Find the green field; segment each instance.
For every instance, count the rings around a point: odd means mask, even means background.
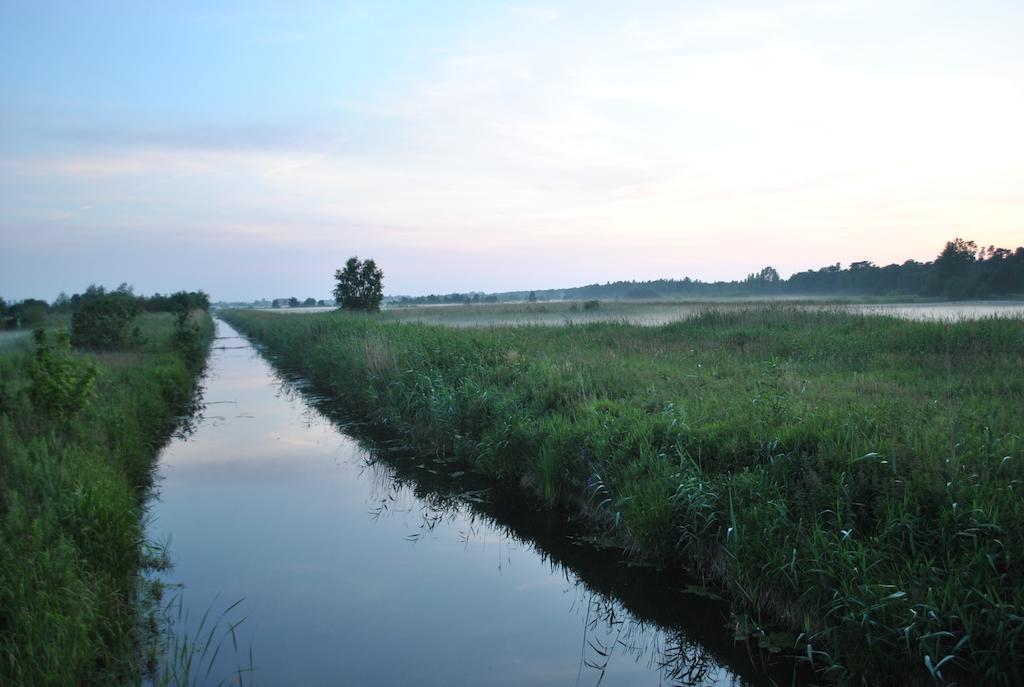
[[[171,313],[145,314],[137,320],[143,342],[121,352],[75,353],[56,347],[48,354],[54,374],[42,382],[31,371],[38,361],[31,335],[10,336],[0,353],[0,684],[16,686],[65,685],[122,685],[140,681],[145,660],[140,627],[141,572],[146,562],[143,525],[144,506],[158,451],[178,424],[177,417],[189,412],[202,361],[187,363],[172,343],[176,323]],[[72,410],[60,400],[74,395],[69,389],[91,363],[96,375],[82,409]],[[213,335],[212,321],[205,312],[192,315],[199,326],[203,350]],[[47,340],[50,347],[67,324],[67,318],[50,320]]]
[[[482,473],[521,483],[552,507],[570,509],[588,518],[595,537],[624,547],[635,557],[686,568],[701,581],[726,593],[734,609],[737,634],[793,652],[841,683],[902,684],[964,680],[979,684],[1019,684],[1024,678],[1024,372],[1024,318],[986,318],[969,321],[918,321],[824,309],[776,305],[705,309],[684,321],[648,328],[612,322],[551,326],[444,327],[342,313],[286,316],[256,311],[227,311],[224,318],[261,343],[280,365],[302,372],[357,416],[389,429],[422,450],[456,455]]]

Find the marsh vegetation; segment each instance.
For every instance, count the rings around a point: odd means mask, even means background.
[[[895,317],[773,305],[704,310],[685,321],[648,328],[608,322],[561,327],[507,326],[451,328],[337,313],[288,317],[250,311],[227,312],[227,319],[265,345],[281,364],[301,371],[347,408],[422,450],[454,457],[480,473],[522,485],[549,504],[585,518],[594,534],[638,557],[685,569],[727,594],[737,634],[789,651],[829,677],[845,682],[944,682],[966,677],[990,684],[1017,684],[1024,648],[1022,581],[1016,562],[1024,552],[1024,517],[1018,492],[1024,476],[1021,410],[1024,405],[1024,319],[1017,317],[951,321],[912,321]]]
[[[156,453],[191,409],[196,379],[201,370],[213,324],[204,310],[187,311],[177,318],[169,312],[128,313],[126,296],[97,297],[76,313],[78,325],[68,333],[68,318],[59,315],[43,318],[35,335],[18,337],[0,349],[0,667],[0,685],[120,685],[140,680],[149,657],[144,642],[146,615],[142,570],[161,562],[145,544],[142,521]],[[87,350],[72,349],[71,342],[92,334]]]

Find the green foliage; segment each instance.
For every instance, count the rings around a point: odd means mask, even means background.
[[[334,293],[336,303],[346,310],[359,310],[369,312],[379,311],[383,295],[383,272],[376,265],[374,260],[370,259],[363,261],[354,256],[347,261],[344,269],[336,270],[335,277],[337,283]]]
[[[202,291],[194,291],[190,292],[182,290],[166,296],[157,293],[150,297],[135,297],[142,307],[148,312],[173,312],[201,310],[209,310],[210,303],[208,295]]]
[[[753,634],[762,639],[779,629],[801,637],[798,652],[841,683],[969,682],[1008,685],[1024,682],[1024,566],[1024,511],[1018,489],[1024,481],[1024,375],[1024,319],[992,319],[947,323],[781,307],[705,311],[694,319],[652,328],[606,323],[553,327],[447,328],[330,314],[287,318],[243,310],[226,314],[231,323],[263,342],[283,365],[304,371],[351,409],[424,449],[453,453],[482,472],[533,486],[544,499],[574,509],[635,553],[679,565],[725,588],[737,614],[753,619]]]
[[[599,310],[601,306],[601,301],[594,299],[583,302],[582,306],[584,311],[594,311]]]
[[[77,305],[71,317],[71,343],[74,347],[95,350],[123,350],[139,344],[141,340],[141,334],[138,328],[133,326],[135,318],[140,314],[141,308],[131,295],[121,292],[95,294],[81,300]]]
[[[38,335],[36,352],[0,352],[0,658],[0,685],[120,685],[140,680],[138,593],[140,568],[144,565],[143,492],[151,485],[155,456],[175,425],[173,418],[187,412],[196,378],[172,346],[171,318],[149,314],[140,319],[151,338],[145,349],[126,355],[111,352],[100,356],[76,355],[69,350],[66,337],[60,335],[53,341]],[[212,324],[206,317],[201,328],[208,342]],[[55,418],[62,418],[57,432]]]
[[[972,295],[973,288],[972,279],[976,264],[977,245],[973,242],[958,238],[948,242],[933,264],[925,289],[926,295],[937,295],[949,298],[966,298]]]
[[[21,327],[37,327],[44,321],[49,309],[45,301],[33,299],[28,299],[13,307],[13,312]]]
[[[204,335],[194,313],[182,309],[175,316],[174,331],[172,335],[172,345],[185,362],[190,370],[197,370],[201,368],[205,360],[208,340]]]
[[[210,305],[209,297],[204,291],[180,291],[167,295],[156,293],[148,297],[135,294],[132,287],[126,283],[122,283],[115,291],[109,291],[102,286],[92,284],[81,294],[77,293],[69,297],[62,292],[53,306],[60,311],[75,310],[88,301],[105,296],[115,295],[133,303],[139,311],[154,312],[176,312],[182,310],[208,310]]]
[[[29,371],[30,384],[29,393],[34,409],[64,427],[84,408],[92,392],[97,370],[93,363],[72,356],[68,336],[62,332],[57,334],[54,344],[47,343],[45,332],[40,329],[35,331],[36,350]]]
[[[12,304],[7,304],[0,300],[0,326],[19,328],[24,327],[37,327],[43,323],[50,309],[46,301],[31,298]]]

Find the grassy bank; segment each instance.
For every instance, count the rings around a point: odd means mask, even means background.
[[[203,357],[177,332],[172,314],[145,314],[137,320],[143,342],[127,352],[73,353],[62,346],[55,330],[47,333],[44,362],[28,337],[0,350],[0,685],[124,685],[140,678],[138,595],[143,557],[143,508],[157,453],[176,426],[176,418],[189,409]],[[203,352],[213,335],[212,321],[205,312],[197,312],[198,344]],[[81,385],[82,408],[72,401]]]
[[[1024,319],[996,319],[943,323],[777,307],[709,311],[684,322],[649,328],[607,323],[562,327],[444,328],[341,313],[286,317],[250,311],[229,311],[225,319],[267,346],[281,364],[302,371],[360,415],[400,433],[421,448],[455,454],[485,473],[524,483],[550,502],[585,513],[598,531],[644,556],[685,566],[726,591],[737,613],[737,631],[794,648],[837,680],[875,684],[960,680],[989,684],[1020,684],[1024,677],[1024,503]]]

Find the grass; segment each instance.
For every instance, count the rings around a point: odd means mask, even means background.
[[[32,405],[28,368],[33,355],[29,346],[13,346],[0,350],[0,591],[0,685],[119,685],[141,679],[139,613],[140,572],[146,561],[143,526],[144,503],[158,452],[176,426],[174,419],[189,408],[200,368],[187,366],[171,345],[174,323],[171,315],[142,315],[139,322],[147,343],[131,352],[74,355],[76,359],[93,361],[98,372],[90,401],[76,416],[56,421]],[[200,320],[204,340],[212,338],[212,320],[204,313]]]
[[[286,317],[252,311],[228,311],[225,319],[266,346],[281,365],[301,371],[350,409],[422,449],[455,455],[480,472],[521,483],[556,507],[577,510],[602,536],[611,536],[634,555],[684,567],[727,594],[736,614],[737,634],[795,652],[825,674],[846,684],[944,683],[967,678],[979,684],[1021,684],[1024,675],[1024,503],[1024,318],[940,322],[775,305],[704,310],[688,320],[650,328],[618,323],[450,328],[339,313]]]
[[[184,600],[184,590],[179,586],[159,610],[151,608],[157,640],[148,645],[146,658],[149,662],[147,685],[154,687],[199,687],[208,685],[245,687],[246,680],[254,671],[252,645],[248,647],[247,661],[242,660],[243,654],[239,645],[237,628],[245,622],[245,617],[238,618],[238,610],[244,599],[237,600],[218,612],[216,597],[200,617],[197,625],[192,622]],[[218,657],[222,654],[231,654],[238,665],[237,669],[217,680],[222,670],[218,667]]]

